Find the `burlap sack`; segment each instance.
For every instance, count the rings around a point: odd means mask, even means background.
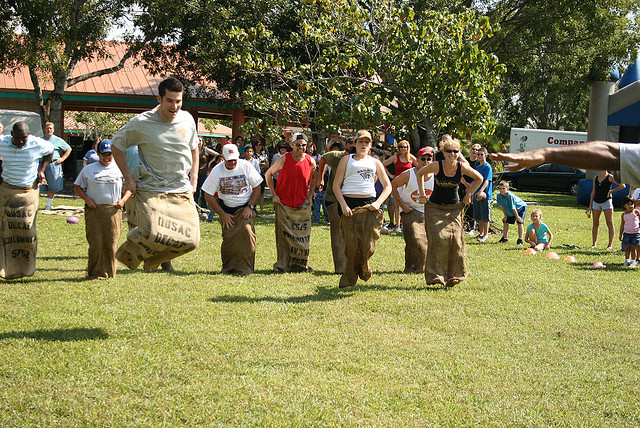
[[[344,272],[340,280],[339,287],[341,288],[353,286],[357,283],[358,277],[366,281],[371,277],[372,272],[368,264],[369,259],[375,252],[378,239],[379,239],[383,220],[383,214],[381,210],[377,209],[372,205],[367,205],[362,207],[358,207],[352,210],[353,216],[342,216],[341,223],[341,228],[345,245],[346,263]]]
[[[33,275],[36,270],[37,236],[36,231],[36,218],[39,194],[37,189],[28,189],[12,186],[4,181],[0,186],[0,208],[2,212],[2,221],[0,227],[0,237],[2,241],[2,246],[0,252],[0,278],[13,279]]]
[[[311,270],[307,265],[308,261],[310,244],[311,220],[311,204],[306,204],[300,208],[292,208],[277,202],[275,204],[275,220],[277,255],[277,260],[273,267],[274,271],[285,272],[298,272]]]
[[[135,195],[131,195],[131,197],[125,202],[124,209],[126,213],[126,218],[128,225],[128,230],[134,229],[137,225],[137,221],[136,202]]]
[[[465,259],[466,251],[463,227],[463,212],[464,204],[460,203],[448,205],[438,205],[427,202],[424,213],[426,234],[428,242],[428,246],[425,267],[425,278],[427,284],[441,284],[447,286],[451,286],[460,281],[466,279],[467,273]]]
[[[145,270],[155,270],[163,263],[193,250],[197,247],[200,237],[198,213],[192,196],[190,192],[176,194],[170,193],[161,193],[137,190],[136,197],[137,226],[127,233],[127,241],[120,246],[116,253],[116,258],[131,269],[136,269],[143,260]]]
[[[117,270],[117,261],[115,257],[122,226],[122,211],[116,204],[104,204],[102,205],[97,205],[96,208],[86,208],[85,213],[85,232],[86,238],[89,244],[88,255],[88,278],[114,278]]]
[[[405,264],[404,273],[424,273],[424,267],[426,258],[428,242],[424,222],[424,214],[416,210],[413,210],[407,213],[402,212],[401,216],[403,228],[403,235],[405,242]]]
[[[246,220],[241,216],[245,208],[240,208],[234,213],[233,220],[234,224],[231,229],[223,227],[222,232],[223,241],[221,245],[222,273],[228,273],[251,274],[254,272],[256,243],[255,225],[256,215],[253,211],[252,216]]]
[[[341,217],[339,213],[339,203],[333,203],[327,206],[327,212],[330,223],[330,234],[334,268],[335,273],[342,274],[344,271],[346,263],[345,246],[340,225],[341,223]]]

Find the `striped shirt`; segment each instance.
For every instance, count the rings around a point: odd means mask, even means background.
[[[50,154],[53,152],[53,144],[41,138],[29,135],[26,143],[22,148],[17,148],[13,143],[13,137],[10,135],[0,137],[0,156],[3,161],[2,179],[12,185],[22,187],[30,187],[36,180],[39,166],[41,158]]]

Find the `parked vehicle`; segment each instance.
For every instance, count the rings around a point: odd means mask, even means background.
[[[582,179],[586,178],[586,174],[585,170],[578,169],[550,163],[546,163],[535,167],[523,169],[515,172],[507,171],[503,171],[495,174],[494,179],[494,184],[504,179],[510,183],[510,187],[519,190],[530,190],[544,192],[555,192],[568,193],[572,195],[577,195],[578,191],[578,182]]]
[[[41,117],[39,114],[33,112],[14,110],[0,110],[0,121],[3,125],[4,129],[2,133],[4,135],[10,135],[13,126],[15,122],[22,121],[26,122],[29,126],[30,134],[40,137],[43,136]]]

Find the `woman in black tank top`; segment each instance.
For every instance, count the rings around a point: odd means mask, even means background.
[[[470,166],[460,152],[460,142],[449,137],[440,144],[445,157],[444,161],[432,162],[416,172],[420,194],[420,202],[425,204],[425,229],[428,241],[427,253],[425,265],[425,279],[427,284],[440,284],[446,287],[454,286],[466,278],[467,274],[465,259],[465,245],[462,218],[462,211],[465,205],[469,204],[472,196],[482,183],[483,179],[481,174]],[[470,176],[474,180],[468,193],[465,194],[461,204],[459,200],[458,190],[463,174]],[[435,175],[433,192],[427,202],[424,190],[424,176],[430,173]]]

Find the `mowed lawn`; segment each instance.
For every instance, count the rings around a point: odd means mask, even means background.
[[[333,274],[328,224],[313,227],[310,262],[314,273],[276,275],[270,271],[276,255],[272,216],[258,219],[257,273],[249,276],[220,275],[220,224],[202,223],[199,249],[174,261],[175,273],[120,270],[115,280],[85,280],[87,246],[84,235],[84,222],[70,226],[62,216],[38,215],[39,247],[38,272],[31,278],[0,283],[0,426],[416,426],[636,426],[640,424],[640,271],[622,267],[623,254],[604,250],[606,230],[602,225],[598,250],[590,250],[591,222],[572,196],[521,193],[522,198],[543,210],[543,218],[555,235],[553,250],[561,256],[561,260],[523,254],[524,247],[515,246],[516,229],[512,227],[509,244],[498,244],[495,234],[485,245],[468,238],[469,279],[450,290],[426,287],[423,275],[404,275],[404,244],[400,235],[382,236],[371,264],[375,273],[370,281],[344,291],[337,288],[339,277]],[[79,200],[56,199],[55,204],[80,204]],[[590,269],[594,261],[605,262],[607,269]],[[576,256],[577,264],[562,261],[566,255]],[[495,208],[492,217],[500,223],[501,215]],[[614,216],[617,229],[620,219],[619,209]]]

